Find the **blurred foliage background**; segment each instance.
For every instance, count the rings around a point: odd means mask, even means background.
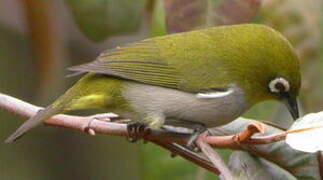
[[[303,78],[303,85],[300,99],[304,113],[315,112],[323,109],[323,38],[323,2],[318,0],[163,0],[16,0],[0,0],[0,91],[38,105],[45,106],[75,82],[77,78],[64,78],[68,73],[66,67],[94,60],[103,50],[134,41],[150,37],[222,25],[245,23],[258,23],[268,25],[283,33],[292,43],[301,58]],[[151,144],[130,144],[124,139],[116,137],[100,136],[91,137],[81,133],[55,128],[40,127],[32,131],[22,140],[12,145],[0,144],[0,179],[21,180],[36,179],[116,179],[120,180],[133,179],[157,180],[166,179],[180,179],[191,180],[214,179],[215,176],[191,164],[180,158],[171,158],[169,153]],[[287,128],[291,121],[285,109],[275,102],[265,102],[250,110],[245,116],[253,118],[273,121]],[[22,119],[6,112],[0,111],[0,143],[22,123]],[[223,156],[227,158],[231,151],[221,150]]]

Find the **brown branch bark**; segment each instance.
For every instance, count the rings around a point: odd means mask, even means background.
[[[317,157],[319,164],[319,170],[321,178],[322,180],[323,178],[323,151],[321,151],[317,153]]]
[[[260,123],[253,123],[248,126],[246,130],[236,135],[226,136],[213,136],[205,135],[201,136],[197,142],[197,144],[204,154],[210,161],[207,160],[201,156],[193,152],[189,151],[181,146],[186,144],[191,134],[176,134],[163,131],[150,131],[150,134],[144,137],[144,140],[149,141],[169,150],[173,154],[178,155],[190,161],[195,164],[208,170],[216,174],[221,174],[225,179],[229,179],[233,178],[228,169],[221,159],[211,147],[237,149],[244,150],[241,145],[244,144],[266,144],[276,142],[285,139],[286,135],[286,132],[280,134],[263,137],[251,137],[256,133],[264,132],[264,126]],[[63,115],[57,115],[45,121],[45,125],[67,128],[67,129],[76,130],[88,133],[90,128],[91,130],[90,134],[95,135],[95,133],[105,134],[117,136],[128,136],[127,125],[123,123],[102,121],[97,117],[102,117],[101,113],[96,115],[83,117],[79,116]],[[34,116],[41,108],[4,94],[0,94],[0,108],[5,110],[27,118]]]
[[[21,1],[25,16],[30,36],[30,41],[33,49],[33,53],[35,57],[38,71],[39,83],[40,90],[39,94],[43,95],[48,94],[44,92],[52,92],[53,87],[58,87],[58,82],[55,78],[56,76],[55,72],[57,72],[61,64],[62,54],[62,40],[59,29],[58,20],[55,14],[56,13],[51,10],[55,9],[55,5],[54,1],[46,1],[25,0]]]

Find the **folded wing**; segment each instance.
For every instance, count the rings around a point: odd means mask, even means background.
[[[70,70],[78,72],[91,72],[104,74],[121,78],[140,82],[155,85],[171,88],[178,88],[179,80],[179,74],[177,70],[170,66],[169,66],[168,62],[164,59],[159,51],[159,48],[155,45],[153,41],[141,41],[143,42],[134,43],[124,47],[119,47],[115,49],[105,52],[100,55],[97,60],[89,63],[69,68]]]

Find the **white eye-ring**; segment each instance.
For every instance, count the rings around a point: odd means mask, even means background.
[[[281,77],[280,77],[278,78],[277,78],[273,80],[269,83],[269,87],[270,91],[274,93],[287,92],[290,90],[290,86],[289,82],[285,79]]]

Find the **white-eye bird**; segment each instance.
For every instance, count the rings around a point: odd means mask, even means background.
[[[224,26],[151,38],[137,42],[102,53],[95,61],[75,67],[69,68],[73,71],[86,74],[72,87],[63,95],[45,109],[27,121],[13,134],[5,142],[11,143],[30,129],[56,114],[82,109],[105,109],[137,122],[141,122],[153,129],[160,129],[165,123],[176,121],[183,125],[190,124],[198,124],[207,128],[227,124],[241,115],[254,105],[265,100],[277,100],[283,102],[287,107],[294,119],[299,118],[296,98],[299,92],[301,79],[298,58],[290,43],[279,33],[271,28],[263,25],[249,24]]]

